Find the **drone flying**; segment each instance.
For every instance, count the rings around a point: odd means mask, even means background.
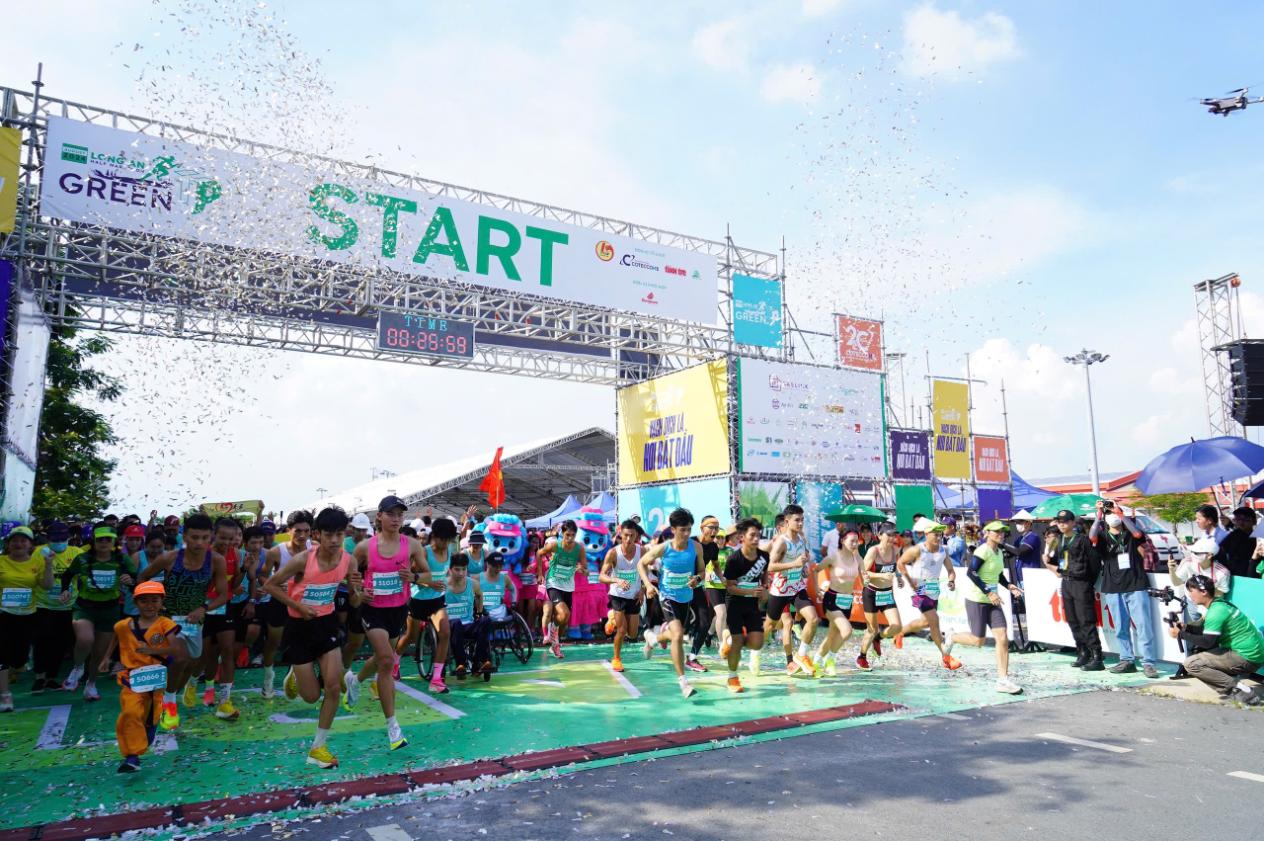
[[[1228,92],[1219,98],[1204,98],[1200,100],[1201,104],[1207,106],[1209,113],[1226,116],[1235,111],[1245,110],[1248,104],[1264,102],[1264,97],[1251,98],[1248,96],[1249,88],[1245,87]]]

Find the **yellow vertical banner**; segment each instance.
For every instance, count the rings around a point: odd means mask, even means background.
[[[969,450],[969,391],[967,383],[932,379],[932,410],[934,453],[933,459],[934,477],[943,480],[971,480],[971,454]]]
[[[15,228],[20,169],[21,139],[20,130],[15,128],[0,128],[0,233],[11,233]]]
[[[623,388],[618,393],[617,443],[619,484],[623,486],[673,479],[680,479],[724,473],[730,470],[727,397],[727,363],[718,360]]]

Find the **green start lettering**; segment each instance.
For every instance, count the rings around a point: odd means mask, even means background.
[[[413,261],[423,265],[432,253],[450,256],[459,271],[469,271],[468,263],[451,212],[448,208],[440,206],[436,208],[425,233],[413,257]],[[441,232],[447,242],[437,242]]]
[[[341,185],[325,183],[312,188],[309,194],[309,200],[312,211],[319,217],[338,226],[341,230],[341,234],[335,237],[327,236],[314,226],[309,226],[307,233],[311,241],[321,243],[329,250],[346,250],[353,246],[358,238],[358,227],[355,221],[344,213],[331,206],[329,200],[335,196],[349,203],[355,203],[358,199],[355,192]]]
[[[383,208],[383,226],[381,242],[381,252],[383,257],[392,258],[396,257],[399,220],[399,214],[401,210],[408,213],[416,213],[417,205],[413,201],[397,197],[371,193],[365,193],[365,202],[370,205]]]
[[[500,261],[502,269],[508,279],[516,281],[522,280],[512,259],[521,247],[521,235],[515,225],[504,220],[479,215],[476,272],[486,276],[489,272],[490,258],[494,256]],[[508,241],[502,245],[494,245],[491,241],[492,231],[503,233]]]

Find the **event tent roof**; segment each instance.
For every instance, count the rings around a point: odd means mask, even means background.
[[[528,518],[554,510],[569,494],[581,499],[592,497],[595,477],[604,479],[615,458],[615,441],[612,433],[596,426],[562,437],[542,439],[503,447],[501,464],[506,490],[506,500],[500,510]],[[477,489],[487,473],[496,448],[492,446],[453,461],[404,472],[356,486],[316,501],[315,508],[335,503],[349,512],[373,511],[381,498],[389,494],[400,496],[410,507],[410,513],[420,513],[427,504],[433,506],[436,514],[458,515],[473,503],[486,510],[486,495]]]
[[[582,505],[573,494],[567,496],[561,505],[552,511],[537,517],[526,519],[524,523],[528,528],[548,528],[567,518],[575,512],[579,511]]]

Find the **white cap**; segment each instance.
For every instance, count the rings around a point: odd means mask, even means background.
[[[1219,546],[1212,537],[1204,536],[1192,544],[1189,548],[1190,553],[1200,554],[1215,555],[1219,550]]]
[[[925,533],[930,531],[941,525],[934,519],[926,517],[922,517],[912,526],[912,531],[916,533]]]
[[[358,529],[368,530],[372,527],[368,516],[362,512],[355,515],[354,516],[351,521],[351,528]]]

